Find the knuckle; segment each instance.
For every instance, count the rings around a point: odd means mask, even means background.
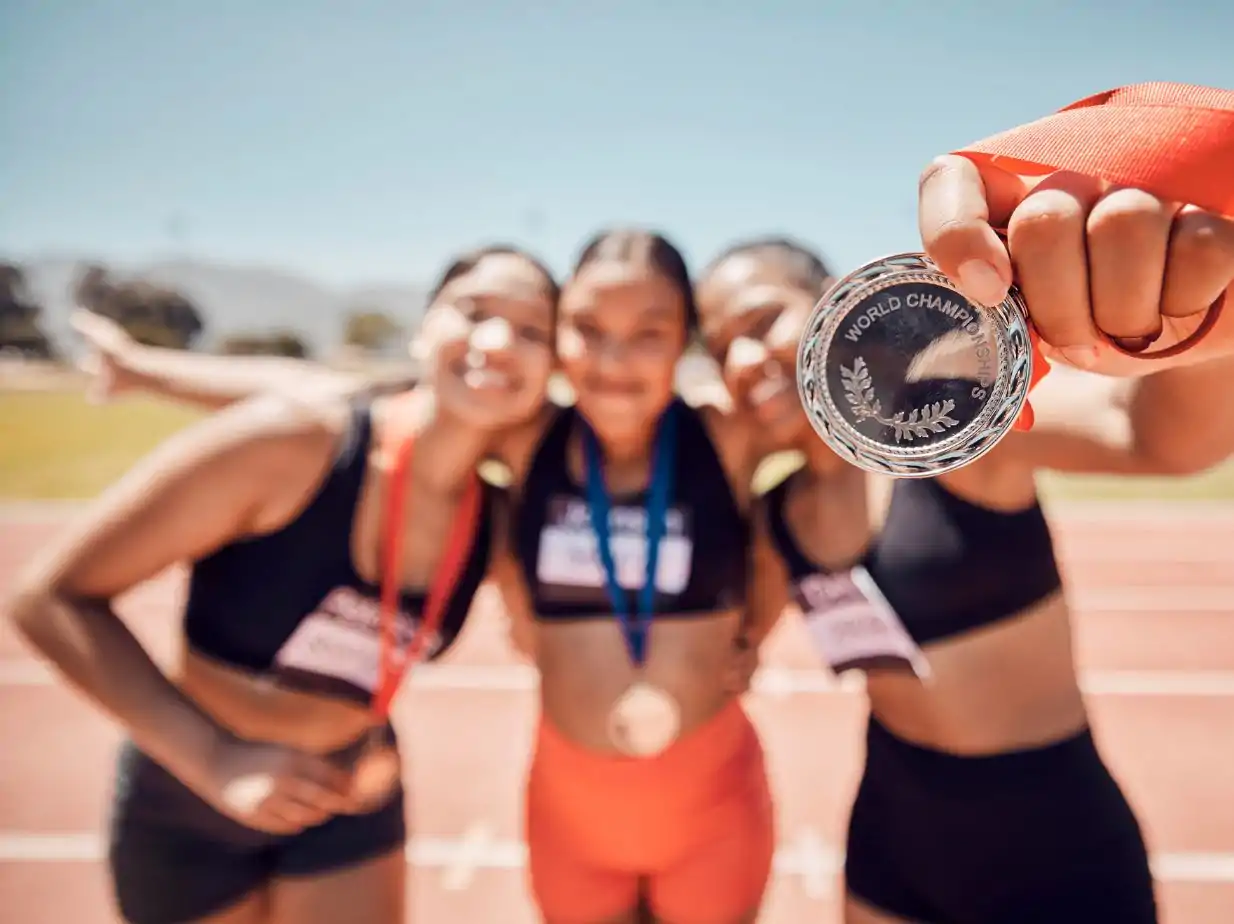
[[[1042,191],[1053,189],[1068,193],[1084,205],[1085,212],[1097,202],[1105,188],[1104,182],[1095,177],[1069,171],[1059,171],[1048,176],[1035,186],[1035,190]]]
[[[1077,237],[1083,226],[1087,213],[1086,204],[1066,189],[1048,188],[1032,191],[1012,214],[1008,227],[1009,244],[1017,248],[1029,247],[1035,249],[1045,246],[1053,246],[1066,237]]]
[[[1178,271],[1193,267],[1217,270],[1228,268],[1234,271],[1234,223],[1208,212],[1194,211],[1181,214],[1175,222],[1171,243],[1171,261],[1173,270]]]
[[[1172,206],[1157,197],[1137,189],[1119,189],[1102,198],[1093,208],[1088,219],[1088,233],[1091,238],[1116,238],[1134,242],[1149,239],[1155,240],[1163,230],[1169,227],[1173,214]]]

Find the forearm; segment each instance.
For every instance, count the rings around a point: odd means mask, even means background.
[[[1023,446],[1023,452],[1014,453],[1017,461],[1028,463],[1030,469],[1053,471],[1072,474],[1097,474],[1130,476],[1156,474],[1151,458],[1142,453],[1136,445],[1129,414],[1122,407],[1098,411],[1089,419],[1042,422],[1039,418],[1031,434],[1013,434],[1011,439]]]
[[[190,785],[202,773],[219,738],[219,728],[192,703],[162,673],[124,623],[106,602],[69,600],[42,594],[17,599],[11,610],[12,621],[27,642],[52,663],[68,681],[124,726],[137,746]]]
[[[278,357],[250,356],[243,357],[219,356],[148,347],[138,347],[123,356],[124,371],[134,386],[156,395],[209,409],[218,409],[260,394],[276,391],[299,392],[306,388],[336,387],[340,390],[357,389],[367,383],[363,377],[333,371],[307,361]]]
[[[1169,370],[1138,381],[1133,388],[1127,410],[1134,454],[1145,466],[1165,474],[1197,474],[1218,465],[1234,453],[1234,360],[1227,358],[1203,364]]]
[[[1088,400],[1084,393],[1073,393],[1069,405],[1044,417],[1039,414],[1032,432],[1021,437],[1035,466],[1074,473],[1137,475],[1187,475],[1202,472],[1222,462],[1234,452],[1234,361],[1226,359],[1200,365],[1172,368],[1143,378],[1122,382],[1112,391],[1106,381],[1100,400]]]
[[[751,647],[756,648],[774,631],[791,599],[788,576],[782,560],[772,546],[766,533],[765,521],[760,518],[757,531],[754,537],[751,558],[751,569],[747,583],[747,606],[741,634]]]

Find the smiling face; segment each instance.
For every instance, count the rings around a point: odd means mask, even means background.
[[[650,429],[673,398],[675,367],[686,346],[689,293],[657,265],[648,251],[638,249],[599,255],[584,261],[562,292],[557,335],[559,362],[576,394],[577,407],[602,440],[619,440]]]
[[[422,332],[414,348],[427,357],[427,377],[442,407],[477,427],[494,428],[516,424],[534,415],[544,403],[548,379],[553,367],[552,345],[556,295],[551,281],[531,260],[517,254],[499,252],[482,254],[442,286],[425,316]]]
[[[721,366],[724,382],[736,406],[754,415],[770,444],[778,448],[798,447],[813,436],[797,392],[795,372],[798,345],[810,313],[819,298],[818,285],[804,280],[789,261],[772,252],[749,251],[724,258],[699,282],[698,299],[700,322],[707,349]]]

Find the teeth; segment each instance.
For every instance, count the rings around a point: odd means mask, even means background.
[[[788,385],[787,380],[781,377],[764,379],[750,389],[749,395],[750,403],[756,406],[771,400],[787,390]]]
[[[464,384],[471,388],[508,388],[511,384],[510,377],[498,371],[490,369],[481,369],[473,368],[466,372],[463,378]]]

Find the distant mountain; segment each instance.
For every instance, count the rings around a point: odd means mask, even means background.
[[[404,325],[409,335],[417,328],[427,300],[427,286],[375,284],[342,291],[297,274],[274,269],[228,265],[195,260],[165,260],[137,266],[101,262],[118,280],[139,277],[181,291],[197,305],[207,324],[198,347],[210,350],[229,333],[292,329],[306,339],[318,359],[334,358],[341,344],[345,313],[356,308],[378,309]],[[71,355],[78,345],[66,321],[75,306],[70,295],[80,267],[93,261],[63,257],[45,257],[28,260],[12,260],[24,268],[32,296],[44,307],[45,330],[59,347]],[[684,357],[678,369],[678,380],[694,383],[694,397],[724,403],[727,399],[712,360],[694,349]],[[403,343],[391,344],[390,357],[400,368],[407,363]],[[0,253],[0,261],[12,259]]]
[[[370,285],[348,290],[337,289],[307,277],[276,269],[231,265],[184,259],[158,261],[143,265],[120,265],[99,261],[120,279],[139,277],[178,290],[191,299],[203,314],[207,326],[199,345],[210,350],[227,334],[287,328],[301,334],[317,354],[330,354],[341,345],[345,313],[356,308],[378,309],[414,331],[422,314],[427,294],[427,286]],[[74,307],[71,292],[81,265],[91,262],[88,258],[45,257],[29,260],[14,260],[25,269],[32,294],[44,308],[47,332],[61,347],[72,350],[73,344],[66,320]]]

